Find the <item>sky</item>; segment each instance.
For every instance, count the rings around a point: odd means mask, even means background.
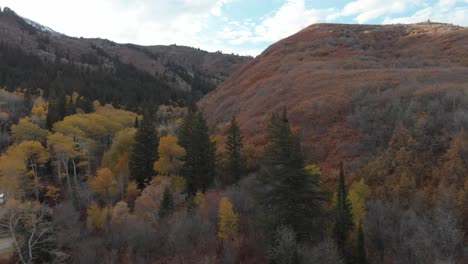
[[[119,43],[133,43],[143,45],[169,45],[173,44],[189,46],[209,51],[220,51],[227,53],[256,56],[272,44],[314,23],[348,23],[371,24],[410,23],[428,21],[451,23],[468,27],[468,0],[356,0],[352,1],[336,0],[83,0],[77,1],[55,0],[0,0],[0,7],[9,7],[22,16],[30,19],[67,35],[75,37],[97,37],[109,39]]]

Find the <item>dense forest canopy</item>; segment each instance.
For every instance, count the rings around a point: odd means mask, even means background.
[[[12,250],[4,257],[23,263],[102,263],[155,262],[173,263],[206,261],[216,263],[430,263],[434,260],[454,262],[462,257],[467,220],[468,196],[463,161],[466,131],[460,130],[445,151],[431,179],[417,177],[421,170],[416,153],[419,140],[411,139],[412,132],[401,123],[385,149],[361,170],[350,170],[349,163],[341,163],[337,174],[325,175],[315,163],[307,163],[298,135],[291,128],[286,110],[272,115],[268,127],[268,146],[262,151],[245,142],[235,116],[221,133],[212,136],[202,113],[170,105],[146,109],[142,115],[95,101],[86,113],[78,103],[86,97],[75,92],[65,97],[64,107],[69,113],[47,128],[49,111],[56,111],[46,99],[33,95],[27,105],[26,94],[18,92],[12,93],[3,90],[1,94],[8,103],[6,108],[20,113],[18,122],[10,127],[5,150],[0,157],[0,192],[6,194],[7,202],[0,209],[0,232],[7,237],[14,237]],[[322,180],[335,178],[335,183]],[[31,239],[37,243],[25,243]]]

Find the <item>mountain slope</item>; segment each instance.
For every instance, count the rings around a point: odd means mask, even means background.
[[[121,78],[130,81],[134,79],[147,79],[149,84],[157,83],[161,90],[170,88],[178,93],[189,93],[196,99],[213,89],[227,78],[239,67],[250,61],[253,58],[219,53],[211,53],[197,49],[179,46],[142,46],[130,44],[119,44],[105,39],[89,39],[69,37],[18,15],[10,9],[6,8],[0,12],[0,40],[5,54],[14,49],[20,49],[16,52],[24,52],[20,56],[33,56],[39,58],[45,64],[42,68],[55,64],[51,72],[64,65],[72,66],[77,73],[73,75],[88,75],[80,71],[105,71],[115,75],[116,71],[122,73],[118,68],[125,68],[125,72],[131,71],[140,77],[128,76]],[[21,79],[14,80],[16,73],[7,71],[4,75],[9,75],[1,80],[0,85],[20,86],[28,80],[27,76]],[[17,65],[7,64],[4,59],[0,64],[4,69],[8,70]],[[50,78],[40,86],[45,86],[49,83],[53,82],[54,78]],[[118,80],[119,83],[126,80]]]
[[[214,91],[208,94],[198,105],[206,114],[210,124],[221,129],[232,115],[237,115],[242,129],[252,144],[263,146],[266,142],[264,137],[265,127],[272,113],[287,108],[291,123],[301,135],[306,152],[310,159],[317,161],[325,170],[334,169],[340,160],[348,160],[351,168],[361,168],[388,147],[389,142],[400,123],[415,134],[417,120],[426,112],[431,119],[431,123],[440,126],[434,129],[434,133],[447,134],[447,139],[440,143],[446,148],[450,138],[463,128],[468,129],[468,123],[461,117],[467,113],[468,63],[468,28],[436,23],[421,23],[408,25],[355,25],[321,24],[313,25],[271,46],[252,62],[245,66]]]

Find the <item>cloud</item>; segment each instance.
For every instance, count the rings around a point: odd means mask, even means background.
[[[233,0],[134,0],[130,1],[124,0],[85,0],[79,1],[45,0],[40,1],[26,0],[21,1],[15,0],[3,0],[2,5],[9,6],[23,16],[31,19],[68,35],[78,37],[97,37],[106,38],[123,43],[131,42],[145,45],[164,44],[171,44],[175,43],[198,47],[204,42],[201,33],[207,26],[210,17],[222,15],[223,7]]]
[[[326,20],[327,16],[337,11],[333,8],[325,9],[306,8],[305,0],[287,0],[286,2],[270,15],[264,17],[255,23],[250,19],[242,22],[236,21],[230,21],[228,26],[226,27],[218,34],[219,38],[227,40],[230,44],[243,44],[249,42],[257,43],[266,42],[271,43],[295,33],[307,26],[311,24]]]
[[[441,9],[434,7],[428,7],[418,11],[414,14],[410,16],[394,18],[385,18],[383,22],[385,24],[393,24],[400,23],[404,24],[411,23],[415,23],[430,20],[436,22],[448,23],[452,23],[456,25],[464,26],[468,26],[468,7],[461,7],[448,10]]]
[[[412,7],[417,6],[422,4],[427,1],[421,0],[394,0],[390,1],[382,0],[356,0],[358,1],[353,1],[345,5],[343,9],[338,13],[332,16],[333,20],[342,17],[353,17],[353,20],[359,23],[366,23],[373,20],[383,16],[393,15],[400,14],[405,12]]]
[[[458,4],[463,3],[468,3],[468,0],[439,0],[435,5],[427,6],[417,11],[413,14],[408,16],[398,17],[394,18],[390,17],[386,17],[383,21],[384,24],[405,23],[415,23],[430,20],[435,22],[450,23],[463,26],[468,26],[468,6],[458,6]]]

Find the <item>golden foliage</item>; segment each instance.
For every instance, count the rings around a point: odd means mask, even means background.
[[[98,171],[96,176],[90,179],[89,184],[92,190],[100,195],[102,199],[108,202],[116,195],[119,189],[118,183],[115,178],[111,170],[107,168],[102,168],[98,170]]]
[[[113,142],[111,147],[105,154],[103,158],[103,166],[111,168],[116,175],[121,174],[128,174],[128,157],[133,145],[135,144],[135,138],[136,128],[126,128],[116,133],[114,137]]]
[[[22,152],[18,148],[14,147],[10,147],[5,154],[0,156],[0,190],[8,196],[13,198],[20,199],[23,197],[25,189],[21,186],[21,182],[23,182],[23,178],[27,170],[26,165],[24,161]]]
[[[11,130],[12,139],[15,143],[19,143],[25,141],[38,141],[45,142],[47,138],[48,132],[47,130],[41,128],[37,125],[32,122],[30,118],[26,117],[19,120],[19,123],[16,125],[12,125]]]
[[[198,208],[203,209],[205,208],[205,197],[203,193],[199,191],[198,191],[195,196],[194,199],[194,203]]]
[[[44,125],[45,123],[48,111],[48,104],[42,97],[38,97],[35,101],[31,111],[31,118],[34,123]]]
[[[352,184],[350,190],[348,194],[348,198],[352,205],[352,212],[354,223],[363,223],[365,219],[366,213],[366,203],[371,193],[369,186],[365,183],[364,179],[359,180],[361,181],[357,181]]]
[[[46,191],[45,196],[46,198],[55,202],[57,202],[60,196],[60,189],[58,187],[51,185],[47,185],[46,187]]]
[[[87,224],[89,229],[96,230],[105,230],[107,224],[108,214],[108,208],[102,208],[95,202],[93,202],[90,206],[87,211]]]
[[[225,197],[223,197],[220,202],[219,207],[219,214],[218,233],[218,237],[224,240],[227,240],[234,237],[238,233],[239,217],[233,210],[233,207],[229,200]]]
[[[177,144],[177,138],[171,135],[160,138],[158,150],[159,156],[159,160],[154,163],[154,169],[163,175],[177,175],[180,169],[183,165],[181,158],[186,155],[185,149]]]

